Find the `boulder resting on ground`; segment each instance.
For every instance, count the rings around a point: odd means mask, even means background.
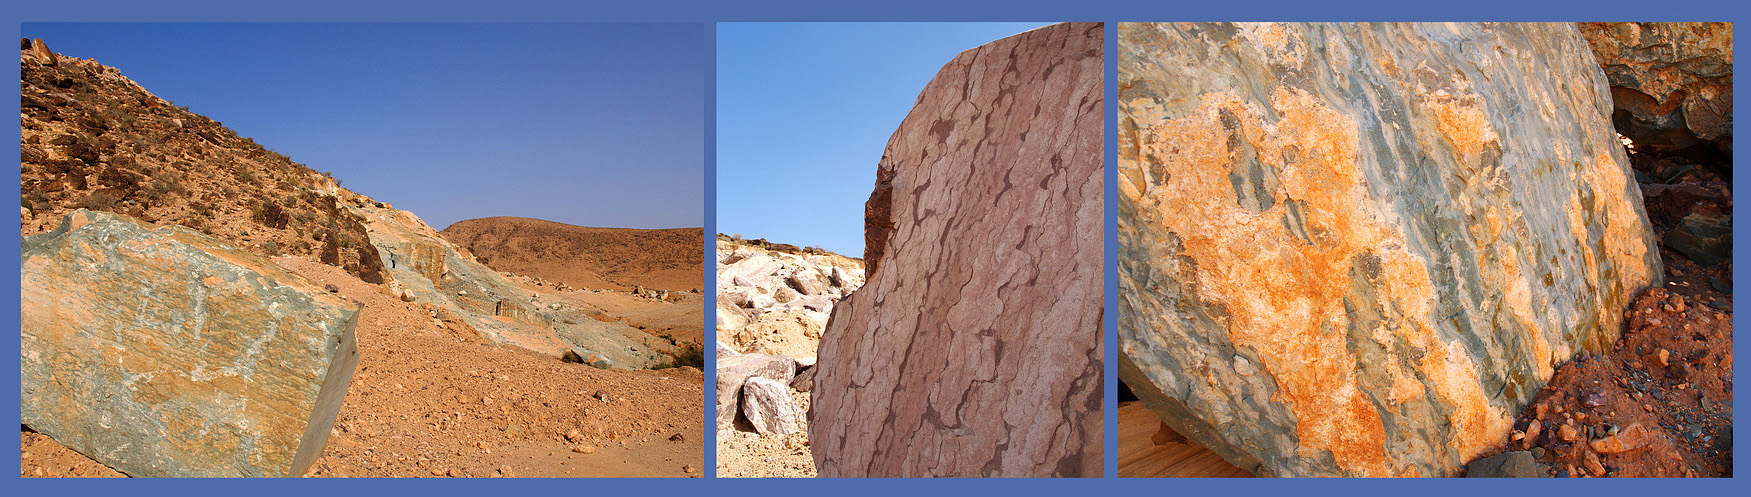
[[[80,209],[64,217],[58,230],[23,238],[21,249],[21,416],[24,424],[99,462],[135,477],[300,477],[322,452],[359,358],[353,332],[357,311],[352,304],[266,259],[185,228],[151,226],[119,215]]]
[[[1514,417],[1560,364],[1583,351],[1602,352],[1619,337],[1624,307],[1638,290],[1661,283],[1661,263],[1637,185],[1610,122],[1611,91],[1573,24],[1373,23],[1122,23],[1119,30],[1119,376],[1151,410],[1178,431],[1255,474],[1282,476],[1453,476],[1470,460],[1503,442]]]

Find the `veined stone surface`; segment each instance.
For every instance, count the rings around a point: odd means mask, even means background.
[[[877,185],[866,207],[866,284],[835,307],[822,339],[812,393],[809,428],[812,453],[820,476],[866,477],[897,476],[1100,476],[1103,460],[1101,319],[1103,295],[1103,26],[1097,23],[1065,23],[1037,29],[966,51],[945,66],[919,95],[916,105],[888,143],[877,172]]]
[[[321,453],[359,357],[352,330],[357,310],[350,304],[261,257],[182,227],[154,227],[115,214],[80,210],[65,216],[59,230],[23,238],[21,250],[21,414],[23,423],[96,460],[134,477],[299,477]]]
[[[1622,309],[1637,290],[1660,282],[1660,260],[1624,151],[1613,135],[1609,88],[1579,32],[1569,24],[1123,24],[1119,27],[1119,375],[1149,407],[1177,430],[1257,474],[1284,476],[1446,476],[1504,438],[1516,413],[1561,363],[1584,350],[1603,351],[1620,333]]]

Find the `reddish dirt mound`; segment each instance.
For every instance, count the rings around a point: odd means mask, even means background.
[[[703,228],[653,229],[593,228],[519,217],[493,217],[460,221],[442,230],[439,235],[470,252],[479,260],[496,270],[537,277],[576,288],[630,290],[637,286],[649,289],[680,291],[701,289],[703,284]]]
[[[1730,164],[1651,153],[1630,154],[1655,233],[1660,237],[1667,284],[1644,292],[1624,312],[1625,332],[1607,356],[1584,356],[1562,365],[1517,420],[1503,450],[1529,450],[1548,467],[1548,474],[1561,477],[1732,477],[1733,368],[1732,289]]]

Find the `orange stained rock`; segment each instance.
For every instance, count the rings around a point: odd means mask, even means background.
[[[1281,87],[1273,91],[1270,104],[1280,119],[1265,123],[1264,112],[1231,93],[1202,94],[1200,108],[1186,117],[1145,123],[1139,154],[1172,174],[1150,179],[1160,185],[1141,192],[1140,205],[1156,207],[1167,229],[1182,238],[1184,254],[1196,262],[1201,295],[1230,312],[1226,330],[1236,345],[1255,351],[1280,388],[1274,401],[1290,403],[1297,417],[1297,434],[1306,449],[1330,451],[1337,464],[1353,474],[1371,476],[1410,476],[1416,470],[1390,463],[1383,424],[1357,377],[1358,357],[1346,350],[1343,329],[1351,325],[1343,307],[1355,261],[1369,253],[1379,261],[1378,271],[1367,271],[1381,299],[1393,303],[1381,311],[1395,313],[1396,328],[1370,330],[1383,343],[1394,336],[1425,352],[1419,365],[1443,403],[1454,407],[1446,422],[1458,433],[1451,440],[1477,442],[1452,448],[1464,458],[1479,453],[1512,423],[1508,413],[1490,405],[1477,379],[1477,370],[1459,344],[1440,341],[1429,319],[1435,297],[1421,258],[1407,251],[1401,235],[1358,209],[1369,197],[1358,163],[1356,122],[1297,89]],[[1255,214],[1239,206],[1228,175],[1236,167],[1221,117],[1224,111],[1239,118],[1243,142],[1257,150],[1257,159],[1281,172],[1271,207]],[[1394,387],[1387,398],[1398,403],[1422,396],[1416,377],[1389,365]],[[1290,232],[1281,220],[1290,202],[1298,202],[1308,242]],[[1455,133],[1475,124],[1470,112],[1456,108],[1451,119]],[[1142,115],[1160,115],[1148,102],[1134,101]],[[1480,133],[1458,133],[1460,137],[1478,137]]]

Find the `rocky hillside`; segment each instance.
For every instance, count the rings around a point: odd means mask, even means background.
[[[384,282],[378,254],[367,240],[363,224],[343,204],[377,204],[372,200],[339,187],[339,181],[266,148],[208,118],[156,96],[111,68],[90,60],[61,56],[50,51],[41,41],[23,41],[21,51],[21,236],[53,230],[63,215],[79,208],[115,212],[153,224],[186,226],[261,255],[312,256],[375,284]]]
[[[702,262],[700,254],[704,231],[700,228],[655,229],[595,228],[519,217],[492,217],[458,221],[440,232],[444,238],[472,253],[480,261],[497,270],[538,277],[573,288],[631,290],[637,287],[658,290],[681,291],[702,289]]]
[[[689,475],[699,470],[702,378],[696,369],[670,366],[700,363],[701,298],[692,294],[551,291],[481,264],[416,216],[344,189],[332,179],[153,95],[107,66],[54,54],[40,41],[27,41],[21,51],[21,232],[23,236],[21,332],[27,389],[41,402],[24,408],[21,475],[100,474],[103,465],[131,476],[293,476],[306,475],[434,476]],[[589,456],[597,443],[631,449],[609,458]]]

